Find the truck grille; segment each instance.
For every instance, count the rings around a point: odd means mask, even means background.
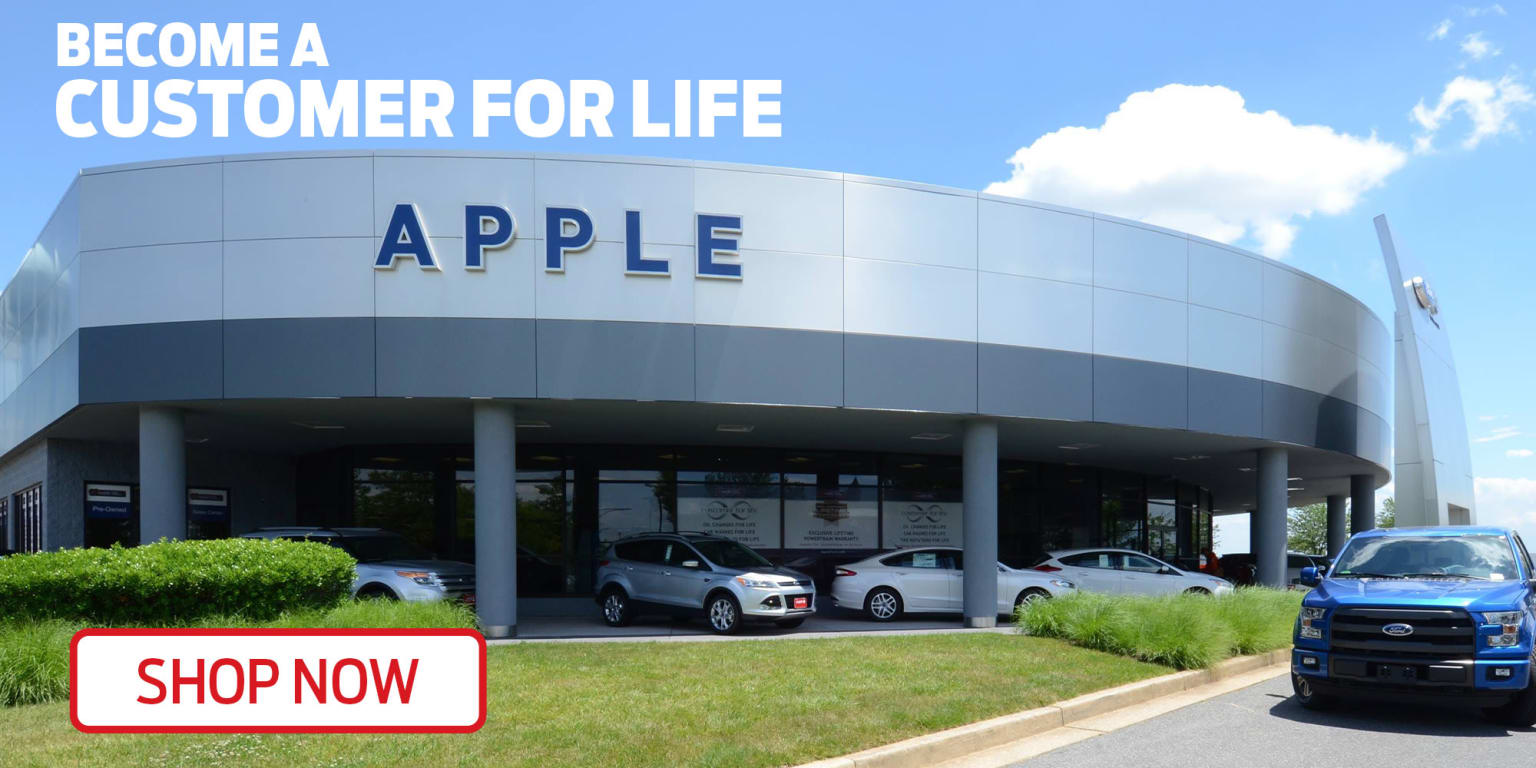
[[[475,578],[472,574],[463,576],[440,576],[439,579],[447,593],[454,594],[473,593],[475,590]]]
[[[1430,660],[1466,659],[1474,656],[1476,647],[1476,624],[1465,610],[1457,609],[1380,608],[1341,608],[1336,610],[1331,620],[1331,649],[1336,652],[1366,654],[1379,657]],[[1382,631],[1383,627],[1399,623],[1413,626],[1412,634],[1405,636],[1388,635]]]

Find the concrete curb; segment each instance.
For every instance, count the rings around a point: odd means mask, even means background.
[[[1092,717],[1250,672],[1290,662],[1291,648],[1284,648],[1266,653],[1229,659],[1210,669],[1179,672],[1084,695],[1048,706],[1019,712],[969,724],[842,756],[804,764],[797,768],[920,768],[997,747]]]

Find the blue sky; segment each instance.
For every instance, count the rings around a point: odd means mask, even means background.
[[[183,155],[328,148],[421,146],[657,155],[831,169],[979,189],[1004,181],[1033,197],[1171,223],[1203,210],[1224,211],[1222,220],[1202,224],[1245,247],[1276,255],[1355,294],[1390,322],[1390,299],[1370,218],[1385,211],[1403,243],[1430,262],[1460,368],[1484,522],[1524,512],[1527,533],[1536,534],[1536,454],[1536,406],[1528,394],[1536,369],[1525,341],[1536,328],[1532,229],[1536,68],[1536,5],[1423,3],[1216,3],[778,4],[760,9],[704,4],[596,4],[574,15],[566,4],[500,2],[460,11],[455,4],[268,2],[243,4],[159,3],[125,15],[126,4],[75,2],[65,15],[39,4],[5,10],[9,42],[0,52],[10,108],[0,128],[10,182],[0,189],[0,271],[10,274],[79,167]],[[230,138],[67,138],[52,119],[55,93],[68,78],[201,77],[439,78],[459,91],[453,138],[358,140],[251,137],[238,127]],[[302,21],[319,23],[331,64],[327,70],[61,69],[54,64],[56,22],[175,21],[281,22],[285,48]],[[654,92],[675,78],[782,79],[783,137],[654,139],[627,136],[627,83],[636,77],[652,80]],[[605,78],[618,91],[614,138],[527,138],[508,130],[486,140],[469,137],[469,81],[475,78]],[[1221,163],[1192,171],[1193,186],[1164,168],[1099,167],[1093,163],[1129,146],[1165,147],[1173,161],[1210,143],[1198,137],[1213,124],[1253,134],[1221,149]],[[1008,158],[1031,146],[1030,160],[1056,162],[1055,174],[1016,173]],[[1116,112],[1115,130],[1057,133],[1073,125],[1098,130]]]

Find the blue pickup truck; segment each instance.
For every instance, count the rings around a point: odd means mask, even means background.
[[[1524,727],[1536,724],[1536,693],[1533,636],[1536,626],[1536,569],[1519,535],[1503,528],[1465,526],[1374,530],[1353,535],[1329,569],[1303,568],[1300,581],[1315,588],[1305,596],[1295,627],[1291,678],[1297,700],[1306,708],[1323,709],[1343,698],[1374,698],[1478,707],[1496,723]]]

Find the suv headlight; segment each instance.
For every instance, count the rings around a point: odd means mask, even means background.
[[[759,589],[772,589],[777,588],[781,585],[778,580],[769,577],[761,574],[748,573],[735,577],[735,581],[745,587]]]
[[[1326,616],[1327,608],[1304,606],[1300,610],[1298,620],[1299,627],[1298,632],[1299,637],[1307,639],[1323,639],[1323,628],[1314,623],[1322,621]]]
[[[426,571],[416,571],[396,570],[395,574],[400,577],[409,579],[418,584],[433,586],[439,584],[435,573]]]
[[[1489,647],[1497,648],[1516,647],[1519,643],[1519,628],[1524,614],[1520,611],[1507,611],[1503,612],[1483,612],[1484,624],[1497,625],[1501,626],[1501,634],[1488,636],[1487,641]]]

